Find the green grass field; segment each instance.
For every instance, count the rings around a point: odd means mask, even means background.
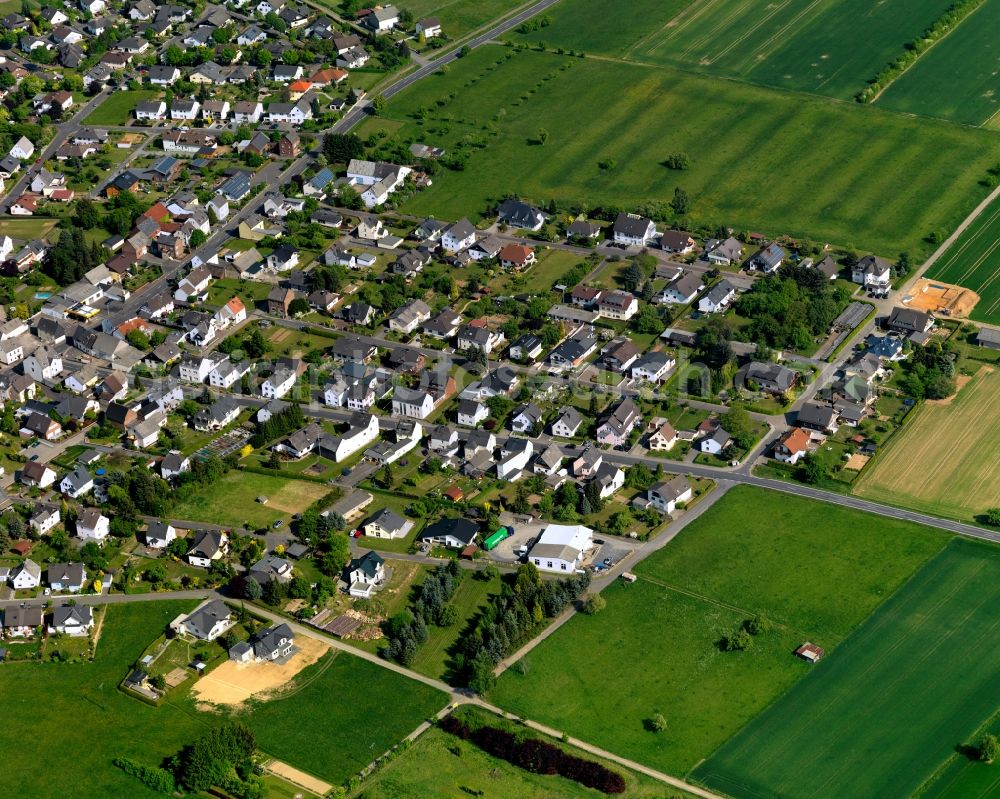
[[[902,430],[895,434],[855,484],[855,493],[871,499],[965,521],[973,520],[995,505],[1000,487],[1000,478],[994,453],[1000,445],[1000,427],[997,423],[998,410],[997,395],[1000,390],[1000,371],[984,366],[948,403],[925,403],[915,410]]]
[[[79,664],[37,663],[7,663],[0,670],[0,709],[9,722],[0,727],[0,741],[7,752],[25,747],[27,729],[35,741],[45,741],[45,745],[32,747],[30,768],[0,768],[0,790],[5,796],[48,797],[64,795],[67,784],[74,784],[73,794],[80,799],[105,799],[111,796],[150,799],[160,796],[115,768],[111,760],[122,755],[155,766],[208,729],[211,719],[173,705],[154,708],[126,696],[116,688],[132,663],[176,615],[192,608],[197,603],[189,602],[151,602],[109,606],[94,662]],[[100,742],[100,746],[83,745],[83,741]],[[26,719],[23,723],[13,723],[16,718]]]
[[[192,495],[173,509],[172,518],[211,522],[216,524],[238,526],[248,521],[252,526],[269,525],[279,519],[287,519],[292,515],[306,510],[311,504],[325,495],[331,489],[318,483],[282,477],[232,471],[210,486]],[[254,500],[261,495],[269,497],[266,505],[259,504]]]
[[[132,118],[136,105],[140,102],[156,98],[160,95],[160,91],[153,89],[142,89],[120,92],[116,92],[109,97],[87,116],[85,123],[91,125],[126,125]]]
[[[630,4],[628,22],[606,25],[607,6],[595,0],[567,0],[548,12],[554,24],[525,35],[514,34],[519,39],[656,64],[669,65],[843,99],[852,99],[855,93],[905,46],[949,7],[950,0],[873,3],[868,0],[782,0],[772,3],[748,3],[743,0],[669,0],[665,3],[645,2]]]
[[[988,0],[955,29],[922,55],[920,59],[884,91],[875,104],[885,108],[947,119],[964,124],[997,127],[995,118],[1000,108],[1000,46],[994,34],[1000,25],[1000,0]]]
[[[415,21],[434,15],[440,20],[444,35],[453,40],[460,38],[493,20],[506,16],[514,10],[525,4],[526,0],[412,0],[404,7],[413,14]]]
[[[58,220],[39,217],[37,218],[7,219],[0,220],[0,236],[10,236],[15,239],[26,240],[48,237],[58,223]]]
[[[910,581],[841,646],[815,667],[812,673],[696,770],[695,776],[710,787],[738,797],[882,797],[910,797],[998,707],[996,676],[1000,668],[1000,624],[995,613],[1000,597],[1000,549],[957,539]]]
[[[434,799],[453,796],[472,795],[487,799],[597,799],[601,794],[578,783],[555,775],[537,775],[489,755],[473,744],[459,739],[435,727],[425,732],[409,750],[364,782],[357,796],[372,799]],[[663,784],[562,744],[557,744],[577,755],[600,762],[626,778],[626,792],[618,795],[627,799],[680,799],[689,795],[673,789],[668,792]],[[474,713],[490,723],[504,725],[492,715],[466,707],[462,713]],[[552,741],[531,730],[531,736]]]
[[[640,578],[634,585],[615,584],[604,591],[608,607],[596,616],[578,615],[527,656],[523,666],[506,671],[492,697],[501,706],[652,766],[682,775],[705,758],[809,671],[791,652],[806,639],[832,648],[948,541],[947,537],[915,525],[886,523],[872,516],[788,497],[775,504],[773,495],[757,488],[735,487],[675,540],[634,569]],[[720,652],[717,642],[755,614],[766,614],[775,628],[757,638],[748,652]],[[668,718],[668,730],[657,735],[646,730],[643,723],[657,711]]]
[[[991,764],[985,764],[969,756],[970,753],[962,751],[955,754],[949,764],[943,769],[922,789],[920,796],[924,799],[995,799],[1000,796],[1000,771]],[[1000,735],[1000,715],[983,730]]]
[[[291,687],[282,695],[263,703],[255,703],[248,721],[257,735],[259,747],[269,754],[330,782],[338,783],[359,770],[414,730],[422,721],[438,712],[447,702],[446,694],[363,660],[341,653],[329,654],[300,673]]]
[[[970,313],[970,318],[987,322],[1000,323],[1000,201],[995,201],[972,223],[927,273],[927,277],[969,288],[980,295],[980,300]]]
[[[462,67],[422,82],[393,99],[385,115],[406,122],[399,135],[453,149],[463,140],[485,145],[468,147],[468,165],[460,172],[439,171],[432,187],[405,203],[404,211],[449,219],[475,215],[513,190],[542,203],[554,198],[571,206],[582,203],[634,206],[648,200],[668,200],[679,185],[691,196],[690,223],[719,223],[842,243],[885,254],[927,252],[924,234],[954,227],[986,190],[978,183],[1000,158],[1000,139],[990,132],[960,128],[953,125],[695,75],[676,70],[528,52],[512,55],[498,47],[481,47],[461,61]],[[660,162],[674,152],[686,152],[692,165],[685,172],[670,171]],[[913,203],[914,195],[935,196],[936,203]],[[433,112],[434,122],[418,120],[421,108]],[[539,128],[549,133],[545,146],[537,144]],[[614,160],[614,169],[602,171],[597,162]]]

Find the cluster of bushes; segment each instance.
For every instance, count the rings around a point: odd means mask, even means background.
[[[259,448],[274,440],[285,437],[302,428],[305,424],[305,419],[301,407],[293,403],[281,412],[273,415],[265,422],[259,423],[249,443],[255,448]]]
[[[179,788],[189,792],[205,792],[218,787],[236,799],[261,799],[264,795],[264,787],[253,760],[256,750],[255,736],[248,726],[238,722],[228,722],[208,733],[173,757],[167,769],[146,766],[128,758],[117,758],[113,761],[115,766],[153,790],[166,794],[175,794]]]
[[[740,296],[736,303],[736,310],[741,316],[753,320],[738,333],[746,340],[776,348],[807,349],[812,342],[813,337],[826,334],[833,320],[843,311],[850,299],[850,293],[845,288],[833,285],[818,270],[798,265],[783,267],[780,273],[755,282],[751,290]]]
[[[771,627],[771,623],[766,617],[758,615],[750,619],[745,620],[740,627],[734,634],[724,637],[719,643],[720,649],[727,652],[748,650],[752,646],[754,637],[766,633]]]
[[[412,662],[420,645],[427,641],[427,625],[443,627],[454,625],[458,620],[456,609],[448,603],[461,581],[463,573],[456,560],[451,560],[447,564],[436,567],[416,590],[416,597],[410,608],[397,614],[385,623],[388,645],[379,652],[384,658],[408,665]]]
[[[949,32],[985,1],[983,0],[956,0],[944,13],[922,32],[919,38],[904,45],[904,51],[883,68],[876,76],[869,80],[868,85],[856,93],[855,98],[860,103],[870,103],[891,83],[917,60],[924,51]]]
[[[899,381],[900,388],[915,399],[943,399],[952,395],[956,389],[955,373],[956,369],[956,354],[947,346],[936,340],[932,340],[922,347],[913,347],[908,358],[900,362],[903,373]]]
[[[474,729],[454,715],[450,715],[441,720],[441,727],[447,732],[464,740],[469,740],[491,755],[532,773],[550,775],[558,775],[607,794],[620,794],[626,791],[626,783],[622,776],[598,763],[566,753],[561,748],[542,740],[534,738],[520,738],[513,733],[493,726],[484,725]]]
[[[556,581],[542,581],[537,568],[532,563],[520,566],[513,580],[506,578],[500,593],[492,598],[479,617],[473,630],[463,638],[455,657],[455,678],[462,684],[481,694],[488,692],[494,685],[494,668],[500,661],[533,636],[545,618],[553,618],[563,611],[567,605],[581,597],[589,586],[590,576],[586,573],[569,577]]]

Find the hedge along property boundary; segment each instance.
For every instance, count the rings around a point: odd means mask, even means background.
[[[620,794],[625,792],[626,785],[624,777],[598,763],[566,753],[559,747],[537,738],[519,738],[514,733],[488,725],[473,728],[451,713],[440,722],[441,729],[464,740],[469,740],[488,753],[532,773],[547,775],[558,775],[607,794]]]
[[[868,81],[868,85],[856,93],[855,98],[859,103],[872,103],[904,72],[917,61],[924,52],[959,25],[966,17],[981,6],[986,0],[956,0],[942,15],[923,31],[917,39],[904,45],[904,51],[891,61],[875,76]]]

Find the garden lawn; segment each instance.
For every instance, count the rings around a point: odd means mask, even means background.
[[[466,632],[470,622],[487,603],[490,597],[499,594],[501,585],[499,576],[489,581],[479,579],[476,573],[463,570],[463,579],[448,604],[455,608],[458,615],[458,621],[450,627],[428,626],[429,638],[419,649],[411,668],[432,677],[444,679],[448,676],[448,663],[450,659],[450,649]]]
[[[996,324],[1000,323],[1000,201],[994,201],[961,235],[927,273],[928,278],[959,285],[972,290],[980,295],[980,300],[969,314],[972,319]]]
[[[1000,370],[984,365],[971,380],[950,400],[924,403],[911,413],[907,423],[890,439],[856,483],[855,493],[874,500],[908,507],[928,513],[969,521],[978,520],[989,508],[997,505],[1000,494],[1000,474],[996,462],[996,451],[1000,444],[1000,405],[996,400],[1000,385]]]
[[[603,794],[560,776],[534,774],[488,754],[471,742],[463,741],[435,727],[422,734],[413,746],[366,781],[356,796],[369,799],[436,799],[445,796],[471,795],[489,799],[595,799]],[[688,795],[672,789],[667,793],[663,784],[571,747],[554,741],[534,731],[528,731],[527,735],[552,743],[579,757],[597,761],[625,777],[626,792],[618,795],[627,799],[663,799],[667,796],[678,799]],[[463,713],[475,713],[491,724],[504,724],[494,716],[465,707]]]
[[[994,118],[1000,109],[1000,74],[997,67],[1000,60],[1000,44],[995,35],[1000,26],[1000,0],[987,0],[955,29],[938,42],[886,89],[876,102],[880,107],[947,119],[964,124],[997,126]]]
[[[264,703],[255,703],[247,720],[257,735],[259,747],[268,754],[336,785],[359,770],[410,733],[423,721],[438,712],[449,701],[446,694],[372,663],[343,653],[331,653],[301,672],[286,692]]]
[[[0,219],[0,236],[9,236],[15,239],[30,240],[45,237],[56,227],[58,220],[38,217],[26,219]]]
[[[527,0],[410,0],[404,7],[413,14],[415,22],[430,16],[437,17],[441,23],[444,35],[453,40],[459,38],[488,23],[506,16],[521,6],[526,4]]]
[[[153,89],[141,89],[114,93],[89,114],[85,120],[85,124],[92,125],[125,125],[130,121],[138,103],[156,98],[160,95],[160,91]]]
[[[672,543],[632,569],[640,579],[630,586],[617,582],[604,591],[608,607],[595,616],[578,615],[502,676],[492,697],[501,707],[543,722],[622,755],[676,774],[685,774],[787,690],[809,669],[790,653],[806,639],[830,650],[924,563],[947,544],[948,537],[925,528],[790,497],[775,502],[775,494],[758,489],[737,486],[688,526]],[[757,613],[767,616],[774,625],[745,652],[722,652],[717,643]],[[668,729],[657,735],[643,725],[657,711],[667,717]]]
[[[439,171],[432,186],[405,203],[405,212],[452,219],[481,212],[513,190],[533,201],[635,207],[645,201],[668,201],[679,186],[692,198],[686,225],[723,224],[840,243],[891,255],[907,249],[916,258],[929,249],[922,236],[955,227],[985,192],[979,182],[1000,158],[1000,139],[993,133],[841,103],[708,78],[672,69],[567,57],[530,51],[520,53],[486,45],[471,54],[456,68],[415,85],[391,101],[385,115],[406,122],[400,136],[469,153],[464,171]],[[690,169],[671,172],[660,163],[676,151],[688,154]],[[779,186],[774,191],[759,191],[747,202],[747,186]],[[912,196],[935,196],[936,203],[913,203]],[[602,170],[597,162],[611,160],[615,168]],[[536,143],[542,129],[548,134],[545,146]],[[424,108],[429,121],[418,120]]]
[[[309,481],[232,470],[211,485],[194,492],[174,507],[171,516],[176,519],[201,521],[224,525],[239,526],[246,522],[253,526],[269,525],[280,518],[286,520],[294,514],[303,512],[314,502],[327,494],[331,488]],[[268,497],[267,504],[256,503],[256,498],[262,495]]]
[[[995,546],[956,539],[878,610],[858,631],[814,668],[813,672],[695,771],[696,777],[714,789],[739,797],[779,796],[788,798],[817,796],[901,798],[911,796],[998,708],[996,677],[1000,670],[1000,624],[995,611],[1000,598],[1000,551]]]
[[[140,799],[162,797],[111,765],[114,757],[126,756],[148,765],[157,765],[207,730],[213,720],[168,704],[155,709],[121,693],[117,687],[149,642],[157,637],[174,617],[193,608],[196,602],[146,602],[109,606],[93,663],[7,663],[0,670],[0,709],[6,719],[31,719],[22,724],[7,723],[0,730],[0,741],[6,751],[23,750],[27,728],[34,740],[46,743],[32,748],[30,767],[0,769],[0,791],[4,796],[51,797],[64,795],[69,783],[76,799],[105,799],[112,795]],[[82,736],[100,745],[84,745]]]

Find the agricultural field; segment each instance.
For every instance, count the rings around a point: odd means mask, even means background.
[[[265,702],[252,704],[248,722],[257,734],[259,747],[268,754],[327,781],[338,783],[359,770],[410,733],[423,721],[438,712],[449,700],[445,694],[367,661],[342,653],[332,653],[301,672],[289,688]]]
[[[925,799],[997,799],[1000,795],[1000,772],[990,764],[986,764],[970,757],[967,749],[954,753],[950,763],[935,776],[922,790],[920,795]],[[982,731],[1000,735],[1000,714]],[[974,735],[971,744],[977,740]]]
[[[1000,128],[997,116],[1000,111],[1000,46],[995,35],[1000,26],[1000,0],[987,0],[950,33],[922,55],[919,60],[887,88],[876,102],[877,106],[910,113],[941,118],[962,124]]]
[[[694,771],[696,778],[710,787],[735,797],[812,797],[820,785],[824,795],[844,797],[910,797],[998,708],[995,681],[1000,665],[1000,634],[995,611],[1000,598],[1000,551],[995,547],[956,539],[885,604],[859,630],[814,668],[813,672]]]
[[[918,568],[947,544],[947,537],[913,524],[885,522],[868,515],[788,497],[777,506],[768,492],[747,487],[733,489],[683,531],[677,539],[637,567],[638,581],[633,585],[616,584],[603,591],[608,607],[595,616],[578,615],[502,676],[492,697],[501,707],[538,720],[627,757],[676,774],[687,773],[806,674],[809,667],[790,653],[805,640],[812,640],[829,649],[841,641]],[[771,620],[772,629],[755,637],[751,648],[742,652],[722,652],[718,642],[759,613]],[[667,729],[657,735],[644,725],[658,711],[667,718]]]
[[[912,413],[910,420],[888,443],[856,483],[855,493],[867,498],[966,521],[976,519],[989,508],[997,505],[1000,494],[1000,473],[997,469],[995,454],[1000,444],[999,408],[996,399],[1000,386],[1000,370],[984,365],[952,399],[940,401],[926,401]]]
[[[303,512],[314,502],[327,494],[331,489],[321,484],[303,480],[235,471],[230,471],[216,482],[178,504],[173,510],[172,518],[205,521],[223,525],[240,526],[246,522],[253,526],[267,526],[279,519],[287,520],[293,514]],[[256,502],[257,496],[265,496],[269,499],[265,505]]]
[[[969,314],[971,319],[1000,324],[1000,199],[991,204],[961,235],[928,272],[926,277],[965,287],[979,294],[980,300]]]
[[[741,0],[675,0],[665,3],[639,3],[630,24],[606,26],[607,7],[594,0],[567,0],[548,13],[553,24],[527,34],[514,34],[517,39],[660,65],[671,65],[718,75],[744,79],[755,83],[849,100],[885,65],[951,5],[950,0],[916,0],[906,3],[872,3],[868,0],[783,0],[773,3],[748,3]]]
[[[537,775],[488,754],[471,742],[463,741],[435,727],[422,734],[410,749],[365,781],[356,797],[367,799],[438,799],[443,796],[460,796],[464,794],[490,799],[582,799],[601,796],[596,790],[586,788],[575,782],[556,775]],[[560,746],[580,757],[600,762],[626,778],[626,791],[618,796],[629,799],[682,799],[688,795],[672,789],[666,794],[663,784],[565,745]],[[499,723],[495,717],[467,706],[462,713],[475,713],[490,723]],[[553,742],[536,732],[530,730],[530,736]]]
[[[134,110],[139,102],[154,99],[160,95],[160,91],[153,89],[140,89],[120,92],[115,92],[88,115],[84,122],[89,125],[125,125],[132,119]]]
[[[990,133],[844,103],[840,104],[663,68],[580,59],[530,51],[518,53],[487,45],[462,60],[463,69],[436,75],[392,99],[385,116],[405,123],[397,135],[454,150],[464,140],[468,160],[463,171],[439,171],[432,187],[406,202],[403,211],[451,219],[480,213],[514,189],[534,201],[634,206],[648,200],[668,200],[679,186],[692,198],[687,224],[726,224],[854,245],[861,249],[893,254],[907,249],[914,257],[929,250],[923,235],[956,226],[985,190],[979,182],[1000,158],[1000,139]],[[674,172],[662,166],[663,158],[679,151],[689,156],[691,168]],[[747,186],[779,187],[754,193],[754,203],[746,202]],[[911,202],[914,195],[937,197],[933,204]],[[539,130],[547,132],[545,145],[539,143]],[[870,136],[874,125],[881,133],[876,140]],[[579,119],[592,120],[581,132]],[[826,154],[820,159],[813,157],[818,147]]]
[[[452,40],[458,39],[491,22],[507,16],[521,6],[526,4],[527,0],[410,0],[403,7],[412,13],[415,21],[431,16],[437,17],[441,23],[444,35]]]

